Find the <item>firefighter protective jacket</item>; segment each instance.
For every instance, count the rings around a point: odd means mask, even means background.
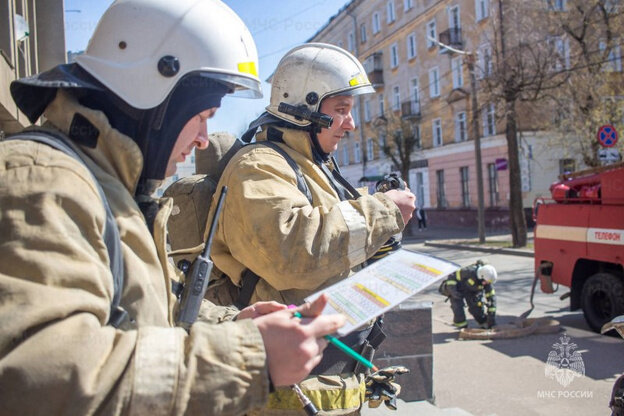
[[[449,292],[449,295],[458,298],[464,298],[484,295],[485,299],[486,313],[491,314],[496,314],[496,299],[494,287],[490,282],[480,279],[477,275],[478,265],[470,265],[458,270],[453,274],[449,275],[446,281],[446,286]]]
[[[404,224],[400,211],[394,202],[383,194],[365,195],[353,200],[341,200],[323,171],[314,161],[309,133],[301,130],[279,128],[282,142],[278,143],[300,167],[312,197],[312,204],[298,187],[295,172],[283,156],[268,146],[252,145],[244,147],[229,162],[221,177],[216,194],[221,186],[228,186],[228,194],[219,221],[212,252],[213,261],[236,285],[240,285],[242,274],[247,267],[260,277],[250,302],[274,300],[287,304],[302,304],[305,297],[322,288],[348,277],[351,271],[371,256],[393,235],[403,230]],[[317,407],[332,415],[356,415],[365,399],[364,374],[346,373],[341,374],[310,376],[299,384]],[[279,389],[270,396],[267,408],[253,414],[292,416],[304,414],[297,398],[291,390]],[[256,136],[257,141],[267,140],[267,128]],[[215,295],[216,299],[224,299],[225,295]],[[336,168],[329,162],[328,169]],[[212,210],[216,204],[213,197]]]
[[[86,117],[100,132],[96,147],[76,146],[101,184],[118,224],[125,267],[125,282],[121,303],[131,317],[120,330],[107,325],[113,291],[113,278],[109,269],[107,249],[102,237],[105,211],[92,177],[86,168],[73,158],[44,144],[20,140],[0,142],[0,415],[89,414],[124,415],[241,414],[263,404],[268,396],[268,379],[265,354],[261,335],[251,320],[213,324],[198,321],[189,332],[173,326],[174,297],[170,288],[175,273],[165,257],[165,226],[171,207],[170,201],[163,201],[155,222],[153,239],[132,196],[142,168],[142,153],[132,140],[112,128],[103,113],[83,107],[60,90],[56,99],[48,106],[45,115],[53,127],[67,134],[76,113]],[[219,320],[225,316],[223,308],[202,311]]]
[[[347,277],[352,269],[367,260],[394,234],[401,232],[405,226],[400,211],[394,202],[382,193],[362,196],[353,200],[341,201],[325,174],[314,161],[308,131],[281,128],[283,143],[278,143],[300,167],[312,197],[312,204],[297,186],[296,174],[280,154],[267,146],[246,146],[233,157],[222,174],[218,187],[229,186],[228,194],[219,222],[211,255],[215,265],[236,284],[240,286],[241,276],[246,267],[261,277],[250,302],[276,300],[286,304],[300,304],[306,296]],[[257,135],[257,141],[266,140],[266,129]],[[328,161],[328,169],[336,168]]]

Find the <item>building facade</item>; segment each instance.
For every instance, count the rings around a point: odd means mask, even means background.
[[[420,204],[428,209],[430,220],[443,224],[475,226],[478,200],[475,156],[472,85],[467,52],[473,57],[478,114],[477,121],[480,142],[486,228],[506,227],[510,192],[507,143],[501,102],[492,101],[484,91],[483,81],[491,74],[497,48],[496,20],[500,1],[490,0],[352,0],[308,41],[334,44],[349,50],[362,62],[377,93],[357,98],[353,112],[357,129],[343,139],[335,155],[344,174],[353,182],[371,186],[381,175],[400,170],[383,149],[399,130],[410,130],[415,144],[412,151],[408,181]],[[530,106],[519,106],[518,113],[520,169],[522,184],[523,206],[530,208],[535,198],[549,195],[549,185],[557,179],[570,156],[553,148],[548,125],[551,118],[547,108],[529,111]],[[547,0],[533,2],[544,11],[548,12],[550,4]],[[438,41],[453,48],[457,53],[441,47]],[[582,161],[574,160],[575,167],[582,167]]]
[[[27,118],[19,112],[10,95],[9,86],[13,80],[35,74],[66,62],[64,27],[64,7],[63,0],[5,0],[0,3],[0,69],[0,135],[16,132],[30,124]]]

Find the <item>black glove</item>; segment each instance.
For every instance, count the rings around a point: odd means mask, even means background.
[[[400,384],[393,382],[395,377],[402,374],[409,373],[409,369],[402,366],[393,366],[381,369],[367,376],[365,381],[366,385],[366,393],[365,400],[368,400],[369,408],[378,408],[383,400],[387,407],[393,410],[397,410],[396,402],[396,398],[400,392]]]

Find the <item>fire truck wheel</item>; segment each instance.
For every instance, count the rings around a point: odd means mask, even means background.
[[[585,283],[582,289],[581,300],[581,305],[586,321],[592,330],[599,333],[602,326],[617,316],[624,314],[624,282],[622,278],[610,273],[598,273],[591,276]]]

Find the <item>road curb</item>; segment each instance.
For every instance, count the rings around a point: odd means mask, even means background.
[[[534,253],[530,251],[515,249],[500,248],[484,247],[480,246],[459,244],[453,243],[449,243],[434,241],[425,241],[424,244],[426,246],[442,248],[456,249],[472,251],[485,252],[495,254],[499,254],[512,255],[526,257],[534,257]]]

